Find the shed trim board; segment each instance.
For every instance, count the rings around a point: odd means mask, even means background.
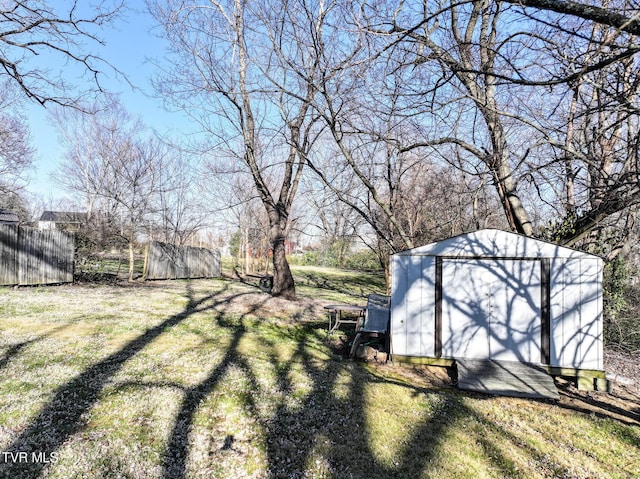
[[[434,343],[435,358],[442,358],[442,298],[443,294],[442,285],[442,267],[443,257],[436,257],[436,267],[435,290],[435,320]]]
[[[542,328],[541,333],[541,363],[547,365],[551,364],[551,312],[550,308],[551,294],[551,267],[549,258],[541,258],[541,279],[542,283],[541,292],[541,323]]]
[[[515,234],[496,230],[482,230],[392,255],[391,264],[391,333],[393,344],[392,354],[402,357],[499,359],[541,364],[554,367],[593,370],[603,370],[602,343],[602,260],[596,256]]]

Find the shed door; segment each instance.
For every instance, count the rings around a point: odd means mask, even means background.
[[[442,275],[442,356],[449,357],[510,360],[528,362],[540,362],[542,317],[541,310],[541,269],[540,260],[444,259]]]

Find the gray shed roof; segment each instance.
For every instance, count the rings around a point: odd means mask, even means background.
[[[530,258],[585,258],[594,256],[586,253],[529,237],[509,232],[493,229],[483,229],[471,233],[467,233],[398,253],[396,255],[414,255],[459,257]]]

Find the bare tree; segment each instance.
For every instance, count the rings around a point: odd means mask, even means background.
[[[144,135],[143,124],[131,117],[118,101],[112,100],[109,104],[100,108],[100,112],[90,115],[78,110],[63,110],[57,118],[67,150],[67,157],[60,165],[54,177],[57,182],[69,190],[84,194],[89,218],[97,216],[102,220],[118,222],[120,236],[129,249],[129,280],[134,279],[134,255],[137,236],[148,223],[151,214],[156,206],[152,203],[167,185],[162,183],[165,157],[163,147],[155,137]]]
[[[75,106],[80,99],[95,96],[95,91],[101,91],[100,72],[107,64],[97,55],[87,49],[89,44],[100,45],[99,30],[114,20],[122,9],[122,1],[99,1],[91,5],[75,0],[55,2],[26,0],[6,0],[0,6],[0,74],[19,87],[26,96],[42,105],[49,103]],[[71,79],[83,77],[81,85],[74,84]],[[38,58],[47,58],[46,67]],[[90,83],[85,83],[89,76]]]
[[[119,14],[122,8],[120,1],[101,1],[93,5],[87,5],[77,1],[54,2],[27,0],[8,0],[0,3],[0,112],[0,192],[14,192],[25,185],[24,174],[32,164],[33,150],[29,144],[30,136],[26,121],[18,113],[22,107],[18,99],[24,98],[32,100],[42,105],[52,104],[77,106],[79,101],[86,96],[92,97],[102,89],[100,82],[100,71],[109,66],[94,52],[89,52],[90,45],[98,46],[102,43],[98,35],[99,30],[114,20]],[[82,79],[76,83],[72,78]]]
[[[637,129],[637,44],[619,24],[612,28],[603,27],[596,16],[583,7],[581,18],[596,20],[595,24],[550,13],[538,14],[499,2],[452,2],[422,7],[410,2],[400,4],[399,8],[385,4],[367,18],[368,30],[379,38],[390,39],[380,53],[393,52],[398,59],[397,67],[422,85],[417,89],[403,87],[403,95],[422,96],[426,101],[409,112],[416,117],[422,112],[430,115],[422,129],[424,135],[411,143],[403,142],[402,151],[423,148],[436,150],[444,157],[464,157],[466,165],[460,165],[462,170],[481,172],[481,165],[490,176],[512,230],[528,235],[534,234],[532,213],[538,205],[525,201],[533,199],[558,215],[557,205],[565,205],[569,213],[556,240],[566,244],[574,244],[587,236],[605,220],[612,219],[639,200],[634,183]],[[625,11],[626,6],[621,2],[615,9],[608,4],[608,12]],[[521,21],[517,32],[510,27],[518,17]],[[565,5],[572,2],[525,2]],[[429,128],[435,121],[439,131]]]
[[[505,58],[500,49],[508,35],[501,33],[499,20],[502,14],[501,4],[497,2],[474,2],[468,5],[458,4],[456,0],[451,0],[442,11],[431,12],[424,8],[420,21],[404,16],[389,17],[390,27],[386,33],[394,33],[400,35],[401,43],[395,46],[406,45],[413,51],[415,56],[411,65],[407,64],[400,66],[406,69],[417,65],[430,70],[430,75],[437,75],[437,68],[441,72],[432,94],[437,97],[437,106],[443,113],[450,112],[464,117],[464,108],[471,104],[482,123],[469,121],[474,131],[464,133],[449,121],[447,135],[440,135],[411,146],[452,146],[481,161],[490,174],[511,229],[529,236],[533,234],[533,227],[528,213],[523,204],[512,165],[512,152],[509,146],[509,137],[502,113],[502,103],[499,99],[500,94],[498,73]],[[457,113],[446,105],[452,101],[459,106]],[[479,126],[483,127],[482,135],[476,130]],[[403,23],[414,20],[408,25]]]
[[[163,27],[171,48],[170,56],[175,67],[168,71],[158,85],[161,93],[170,101],[191,114],[210,137],[212,148],[241,165],[251,176],[256,191],[268,215],[273,257],[273,295],[295,298],[295,284],[286,258],[285,241],[290,222],[290,213],[304,164],[304,158],[300,151],[310,147],[310,99],[313,94],[306,81],[288,78],[283,64],[275,59],[273,53],[279,42],[286,41],[287,30],[280,27],[287,24],[277,15],[287,15],[287,9],[280,4],[253,5],[239,0],[201,3],[194,0],[175,5],[171,2],[153,2],[152,12]],[[305,55],[305,50],[298,44],[291,54],[301,57]],[[283,88],[275,89],[276,83]]]
[[[157,180],[160,187],[156,188],[150,201],[151,205],[150,232],[151,236],[161,241],[179,245],[183,245],[195,239],[198,232],[207,226],[206,207],[199,191],[200,175],[201,171],[192,159],[179,147],[155,140],[149,145],[154,151],[152,156],[157,158]]]
[[[640,119],[638,87],[640,80],[638,69],[640,62],[637,57],[628,57],[612,64],[584,74],[570,83],[570,95],[565,119],[556,117],[553,128],[564,133],[564,141],[552,142],[555,157],[562,160],[565,170],[558,184],[563,184],[566,197],[563,213],[553,232],[557,241],[571,245],[580,242],[601,242],[612,221],[626,225],[615,228],[620,232],[626,232],[617,239],[628,238],[635,213],[635,207],[640,201],[640,189],[635,179],[640,172],[638,160],[640,153],[638,138],[640,133]],[[569,71],[576,66],[566,53],[579,51],[591,63],[601,63],[617,51],[633,47],[634,38],[621,38],[615,30],[596,24],[592,28],[583,45],[572,48],[564,47],[556,56],[557,62]],[[608,254],[612,260],[612,253],[621,249],[612,245],[612,250]]]
[[[362,187],[356,178],[341,171],[337,162],[318,163],[319,159],[314,161],[316,166],[322,166],[322,170],[327,172],[331,171],[331,187],[318,179],[317,175],[310,175],[305,179],[304,186],[303,202],[299,205],[300,209],[304,209],[303,220],[306,225],[305,233],[312,238],[314,247],[320,246],[321,264],[344,267],[353,247],[361,234],[365,220],[351,207],[341,200],[335,192],[342,194],[349,192],[354,196],[358,196],[358,192],[363,193]]]
[[[566,244],[576,244],[611,219],[631,223],[630,208],[640,200],[636,181],[638,152],[637,41],[631,34],[634,18],[626,16],[623,25],[601,20],[582,8],[581,20],[498,1],[426,3],[417,1],[350,3],[289,0],[278,8],[241,2],[215,3],[206,8],[193,2],[169,11],[156,6],[181,59],[167,79],[166,91],[186,109],[192,108],[209,133],[251,173],[257,192],[269,215],[273,241],[282,238],[290,217],[289,193],[295,191],[300,167],[305,161],[335,194],[367,221],[390,252],[414,246],[431,220],[410,208],[413,197],[429,201],[422,184],[437,192],[441,183],[459,194],[449,196],[441,209],[457,213],[433,220],[451,226],[449,232],[493,224],[496,198],[509,229],[527,235],[536,234],[542,220],[566,215],[555,239]],[[341,189],[335,175],[347,175],[358,180],[358,189]],[[328,155],[318,151],[330,144],[335,157],[326,164]],[[282,175],[276,175],[276,158],[285,158]],[[626,15],[624,2],[606,9]],[[322,142],[314,142],[321,131]]]
[[[25,175],[32,163],[33,155],[33,150],[30,144],[30,132],[25,120],[18,112],[21,105],[20,98],[16,98],[15,90],[10,82],[6,80],[0,84],[0,194],[7,194],[18,191],[26,182]]]
[[[602,7],[585,3],[562,0],[502,0],[509,3],[531,7],[539,10],[552,11],[557,13],[570,15],[594,22],[594,23],[612,27],[618,30],[635,35],[640,35],[640,15],[636,10],[635,14],[628,15],[626,10],[621,12],[609,5]],[[634,11],[632,5],[629,10]]]
[[[429,170],[415,166],[438,162],[457,167],[459,179],[449,182],[450,188],[467,192],[468,200],[456,206],[457,220],[443,216],[437,221],[462,224],[465,210],[470,205],[475,226],[493,224],[479,219],[492,216],[489,210],[480,216],[479,199],[494,207],[486,185],[493,185],[510,229],[532,236],[536,220],[563,215],[560,206],[570,211],[554,239],[572,245],[619,217],[627,225],[633,225],[630,207],[637,202],[637,120],[637,45],[624,28],[610,29],[596,23],[590,35],[585,33],[585,22],[552,14],[532,15],[529,10],[506,6],[500,2],[451,2],[429,5],[418,2],[379,2],[352,6],[329,2],[324,9],[316,9],[313,3],[299,0],[295,6],[307,12],[297,31],[296,43],[313,45],[319,73],[312,78],[317,93],[314,104],[343,161],[327,167],[312,154],[308,163],[344,202],[366,218],[389,253],[415,244],[420,223],[405,198],[414,198],[406,191],[421,184],[412,180],[411,170],[421,171],[422,183],[429,185]],[[358,194],[338,189],[335,174],[349,174],[360,181],[363,191]],[[430,171],[446,171],[452,176],[438,176],[441,183],[455,175],[440,167]],[[525,28],[511,29],[515,19],[521,19]],[[301,64],[288,63],[292,70],[302,72]]]
[[[247,274],[256,273],[256,260],[257,256],[259,270],[262,263],[261,259],[265,258],[263,271],[267,275],[269,269],[268,262],[271,245],[269,227],[269,221],[264,207],[254,188],[251,175],[243,171],[239,171],[214,161],[206,164],[206,176],[203,191],[207,196],[210,206],[209,211],[213,214],[218,214],[224,218],[229,228],[233,231],[234,253],[236,261],[234,268],[239,264],[242,273]]]

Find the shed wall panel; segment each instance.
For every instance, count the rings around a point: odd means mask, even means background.
[[[572,332],[576,332],[579,328],[580,322],[580,312],[579,308],[580,294],[580,260],[568,261],[561,259],[553,259],[551,265],[551,366],[557,366],[576,367],[578,354],[578,343]]]
[[[443,296],[442,353],[444,357],[453,358],[467,358],[484,359],[489,357],[489,292],[487,288],[487,270],[478,266],[478,260],[445,260],[443,264]]]
[[[408,290],[408,267],[410,260],[410,256],[393,256],[391,266],[391,320],[390,329],[392,340],[392,345],[394,354],[403,355],[407,355],[406,348],[406,319],[408,316],[407,309],[406,294]]]
[[[581,331],[583,339],[580,345],[581,361],[581,367],[587,369],[603,369],[602,334],[602,293],[601,286],[602,282],[600,273],[601,269],[600,260],[594,259],[593,260],[581,259],[582,295],[582,300]]]
[[[434,320],[435,308],[435,257],[406,257],[399,256],[394,258],[392,266],[391,325],[392,338],[394,354],[412,356],[433,356],[435,352],[434,342],[435,338]]]
[[[541,329],[542,325],[541,302],[541,266],[539,260],[477,259],[448,259],[443,262],[443,351],[444,357],[506,360],[528,362],[541,362]]]
[[[435,356],[435,330],[436,286],[435,282],[436,274],[436,258],[421,256],[421,266],[422,276],[419,285],[421,292],[421,311],[417,313],[420,320],[420,331],[419,335],[420,341],[420,356]]]
[[[588,369],[602,369],[602,309],[601,266],[600,259],[577,259],[561,260],[557,259],[552,262],[551,308],[551,353],[553,366]]]
[[[433,327],[428,330],[428,317],[432,315],[433,309],[431,298],[434,290],[433,280],[435,272],[435,258],[418,257],[411,257],[407,271],[407,281],[408,287],[406,297],[407,306],[406,327],[406,354],[410,356],[420,356],[426,353],[428,348],[424,343],[433,337]]]
[[[420,356],[420,316],[423,312],[422,307],[422,292],[421,287],[422,278],[421,257],[412,257],[406,272],[407,276],[407,288],[405,301],[407,306],[406,313],[406,347],[407,355]]]
[[[494,277],[490,287],[490,355],[492,359],[536,363],[541,361],[542,355],[541,347],[542,327],[542,293],[541,264],[540,260],[501,260],[496,262],[492,270]]]

